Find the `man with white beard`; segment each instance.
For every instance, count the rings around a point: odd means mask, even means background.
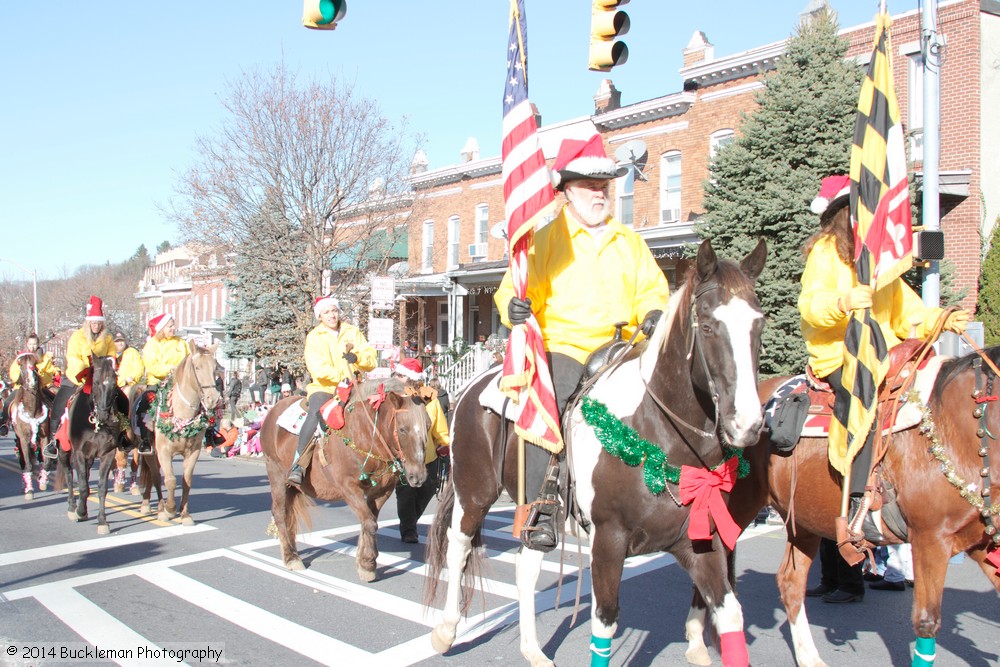
[[[538,321],[549,360],[559,416],[583,375],[585,362],[590,353],[614,338],[615,323],[626,322],[623,335],[627,340],[638,327],[649,338],[669,297],[668,283],[643,238],[610,215],[609,181],[627,172],[607,157],[602,138],[596,134],[586,140],[567,139],[563,141],[552,169],[555,189],[563,191],[568,202],[552,222],[536,232],[528,260],[526,300],[515,298],[510,272],[507,271],[494,299],[506,327],[525,322],[533,311]],[[546,469],[558,453],[526,445],[525,488],[528,494],[539,492],[522,538],[527,547],[547,551],[555,546],[553,483]]]

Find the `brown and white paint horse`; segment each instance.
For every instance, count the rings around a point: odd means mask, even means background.
[[[740,264],[718,259],[708,240],[699,248],[694,270],[671,298],[653,336],[595,383],[588,397],[604,404],[610,413],[666,456],[671,467],[688,466],[701,473],[718,466],[726,458],[722,446],[737,450],[757,442],[763,417],[757,397],[757,370],[764,317],[754,291],[754,282],[765,265],[766,247],[762,240]],[[646,487],[642,465],[632,467],[607,452],[595,428],[587,422],[579,404],[567,418],[572,430],[571,470],[582,524],[589,532],[593,586],[592,665],[607,665],[619,616],[619,588],[626,557],[662,551],[671,552],[709,602],[713,618],[724,639],[723,655],[727,665],[745,665],[747,659],[742,610],[726,577],[726,552],[718,534],[709,534],[696,545],[688,535],[692,506],[679,500],[679,487],[668,481],[664,493],[656,495]],[[452,430],[452,483],[438,509],[429,544],[428,601],[434,598],[443,565],[450,569],[442,621],[432,632],[433,647],[443,654],[452,647],[461,615],[462,573],[475,572],[482,557],[482,525],[486,514],[504,489],[514,498],[517,486],[516,445],[513,427],[508,430],[507,443],[500,442],[501,417],[480,405],[479,396],[496,375],[496,371],[474,381],[456,405]],[[516,577],[520,600],[521,653],[535,667],[552,664],[539,647],[535,624],[534,590],[544,553],[524,548],[518,556]],[[494,463],[505,449],[502,479]]]
[[[35,365],[37,358],[33,353],[23,353],[16,358],[20,372],[20,386],[16,389],[11,401],[9,420],[15,436],[18,460],[21,465],[25,500],[32,500],[34,496],[34,481],[36,470],[39,490],[46,491],[48,484],[48,473],[41,456],[41,451],[50,439],[49,424],[49,405]]]

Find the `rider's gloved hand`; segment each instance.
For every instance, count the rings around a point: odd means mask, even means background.
[[[837,301],[841,309],[844,313],[850,313],[852,310],[870,308],[873,302],[873,291],[870,285],[856,285]]]
[[[944,329],[961,335],[966,329],[966,327],[971,318],[970,314],[967,310],[959,309],[950,314],[944,325]]]
[[[357,355],[352,352],[345,352],[343,358],[350,364],[356,364],[358,360]]]
[[[640,325],[640,329],[646,338],[650,338],[652,335],[659,320],[662,315],[662,310],[656,309],[648,311]]]
[[[529,318],[531,314],[531,300],[527,299],[523,300],[513,296],[508,305],[508,318],[512,325],[524,324]]]
[[[436,453],[438,457],[443,458],[447,458],[450,454],[450,447],[446,445],[441,445],[436,448]]]

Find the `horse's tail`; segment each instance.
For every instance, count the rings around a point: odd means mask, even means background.
[[[310,497],[298,490],[291,488],[286,488],[286,502],[288,523],[289,527],[301,525],[307,530],[312,530],[312,525],[310,509],[315,503]]]
[[[455,502],[455,488],[450,478],[442,489],[436,514],[430,529],[425,556],[428,568],[424,594],[424,605],[428,607],[433,606],[437,598],[441,571],[446,564],[448,544],[448,531],[451,525]],[[473,593],[482,577],[484,558],[481,524],[472,535],[471,550],[466,562],[462,582],[463,599],[462,610],[466,612]]]

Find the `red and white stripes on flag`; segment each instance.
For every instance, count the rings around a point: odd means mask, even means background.
[[[538,141],[536,120],[527,92],[527,72],[526,23],[523,0],[511,0],[510,34],[507,53],[508,65],[503,104],[502,168],[511,278],[516,297],[524,299],[527,291],[528,252],[533,240],[533,231],[552,206],[555,197],[546,163]],[[514,326],[509,338],[501,383],[501,388],[523,407],[515,428],[519,436],[552,452],[561,451],[563,445],[559,425],[552,379],[544,349],[542,333],[533,314],[525,324]]]

